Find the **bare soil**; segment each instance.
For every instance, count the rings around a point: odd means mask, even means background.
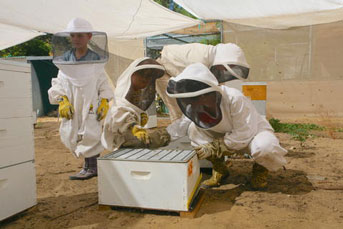
[[[283,147],[289,150],[287,157],[288,163],[285,170],[280,170],[269,174],[269,187],[263,191],[254,191],[250,189],[248,184],[251,174],[252,162],[248,159],[234,159],[230,169],[231,175],[221,187],[205,191],[205,199],[195,219],[180,218],[177,213],[119,208],[103,210],[98,210],[97,197],[97,178],[85,181],[71,181],[67,177],[79,171],[82,165],[82,160],[76,158],[61,144],[58,131],[59,124],[56,118],[39,118],[35,131],[35,153],[37,180],[37,198],[38,204],[34,207],[0,223],[0,227],[5,228],[169,228],[309,228],[343,228],[343,132],[322,131],[316,132],[316,136],[309,139],[303,144],[293,139],[287,134],[277,134]],[[159,127],[167,124],[166,119],[159,119]],[[205,172],[204,178],[209,177],[209,173]]]

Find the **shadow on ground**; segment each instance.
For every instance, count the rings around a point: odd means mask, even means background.
[[[279,193],[290,195],[302,195],[310,192],[315,189],[310,181],[309,181],[305,172],[298,170],[285,169],[285,170],[281,169],[275,172],[269,172],[268,179],[268,185],[266,189],[262,190],[253,190],[250,185],[251,174],[253,162],[249,160],[242,160],[238,161],[234,161],[232,166],[229,168],[230,176],[223,181],[221,186],[216,188],[208,189],[205,190],[206,197],[204,203],[206,206],[206,212],[200,210],[200,215],[205,214],[212,214],[218,212],[230,210],[234,205],[237,197],[239,197],[244,191],[256,192]],[[204,179],[208,179],[211,175],[211,169],[202,169]]]

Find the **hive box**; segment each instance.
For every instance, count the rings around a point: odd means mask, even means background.
[[[23,63],[5,60],[0,60],[0,154],[0,221],[12,216],[33,206],[37,203],[36,198],[36,183],[34,159],[34,144],[33,121],[32,96],[31,79],[31,72],[30,65]]]
[[[188,136],[185,136],[171,142],[166,146],[159,148],[160,149],[168,150],[172,149],[185,150],[192,150],[193,148],[191,144],[191,142]],[[212,168],[212,164],[209,160],[203,159],[204,160],[199,160],[200,168]]]
[[[265,82],[244,82],[242,86],[242,90],[244,95],[251,99],[252,103],[255,107],[259,114],[263,115],[261,116],[266,116],[266,108],[267,88],[267,83]]]
[[[120,149],[102,157],[98,158],[98,184],[99,204],[106,205],[130,207],[176,211],[188,211],[191,203],[198,191],[201,178],[198,159],[194,151],[190,150],[160,150],[138,149]]]

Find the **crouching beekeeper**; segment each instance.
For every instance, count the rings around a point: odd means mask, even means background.
[[[267,179],[268,171],[273,171],[277,170],[287,163],[283,156],[288,152],[281,147],[268,121],[257,112],[251,101],[238,90],[219,84],[216,78],[205,65],[198,63],[189,66],[180,74],[176,77],[169,80],[167,90],[167,94],[171,97],[176,98],[177,103],[184,115],[192,121],[188,129],[188,135],[198,155],[199,159],[206,159],[212,162],[213,166],[212,177],[201,184],[205,188],[219,186],[224,178],[228,176],[229,172],[224,163],[224,156],[243,150],[249,152],[254,160],[251,183],[253,189],[265,188],[267,184]]]
[[[118,79],[115,91],[115,100],[105,120],[104,128],[102,138],[102,142],[106,149],[111,150],[115,150],[121,147],[140,148],[156,148],[167,145],[170,141],[170,137],[166,130],[162,129],[149,133],[144,127],[148,121],[147,109],[154,103],[156,94],[155,85],[156,80],[164,75],[164,67],[152,59],[146,57],[137,59],[130,64],[128,68],[124,71]]]
[[[52,79],[52,87],[48,90],[50,104],[59,104],[59,115],[62,120],[60,127],[60,136],[63,143],[75,156],[84,158],[84,164],[82,170],[77,174],[69,178],[73,180],[82,180],[97,176],[97,158],[104,149],[101,143],[102,121],[105,117],[109,108],[108,102],[113,98],[113,91],[110,85],[104,70],[104,66],[108,59],[107,44],[107,38],[106,33],[94,31],[90,23],[84,19],[76,18],[70,21],[65,31],[57,33],[53,36],[53,62],[59,69],[57,78]]]
[[[168,108],[171,121],[173,122],[181,118],[182,114],[174,98],[167,96],[166,91],[169,78],[179,75],[188,65],[195,63],[201,63],[208,67],[217,79],[220,84],[224,84],[233,87],[236,85],[240,85],[243,81],[247,79],[249,71],[249,66],[246,61],[243,51],[238,45],[231,43],[224,44],[220,43],[215,46],[196,43],[192,43],[188,44],[181,44],[165,45],[161,52],[161,57],[157,61],[165,67],[166,71],[165,75],[156,81],[156,89],[157,91]]]

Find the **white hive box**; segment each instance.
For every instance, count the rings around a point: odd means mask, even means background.
[[[191,142],[188,136],[185,136],[171,142],[166,146],[159,148],[160,149],[169,150],[173,149],[184,150],[193,150],[193,148],[191,144]],[[212,163],[209,161],[205,159],[201,160],[199,160],[200,166],[200,168],[212,168]]]
[[[0,153],[0,221],[26,209],[36,204],[36,183],[34,163],[34,146],[33,123],[31,79],[31,70],[29,64],[4,60],[0,60]]]
[[[190,150],[160,150],[138,149],[120,149],[102,157],[98,158],[98,182],[99,204],[106,205],[152,209],[175,211],[188,211],[191,203],[198,191],[201,178],[198,159],[194,151]]]
[[[34,162],[32,159],[31,161],[13,165],[6,167],[1,168],[0,171],[0,221],[9,217],[25,210],[37,204],[36,199],[36,183]]]
[[[267,88],[267,83],[265,82],[244,82],[242,86],[242,90],[244,95],[251,99],[252,102],[259,114],[266,116],[266,108]]]

